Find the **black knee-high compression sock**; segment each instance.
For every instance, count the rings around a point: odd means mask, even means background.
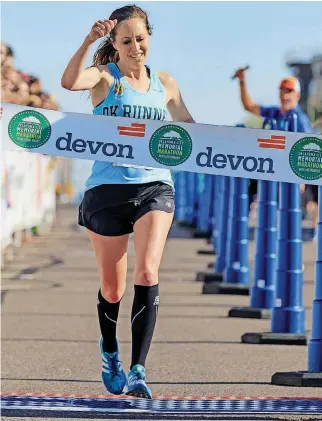
[[[134,285],[134,297],[131,316],[132,338],[132,353],[131,370],[134,365],[138,364],[145,366],[146,359],[151,343],[158,313],[159,297],[159,289],[158,285],[148,286]]]
[[[103,339],[103,351],[110,353],[117,351],[116,332],[117,322],[120,304],[120,301],[116,303],[108,303],[102,295],[100,290],[99,290],[97,303],[98,315],[101,332]]]

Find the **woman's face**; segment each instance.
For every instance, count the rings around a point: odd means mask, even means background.
[[[144,65],[149,49],[149,35],[144,21],[140,18],[133,18],[128,20],[123,21],[118,25],[115,37],[115,41],[113,43],[114,48],[118,51],[119,57],[121,62],[131,68],[138,68]]]

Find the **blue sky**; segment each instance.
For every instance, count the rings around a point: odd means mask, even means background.
[[[285,65],[285,54],[291,50],[297,50],[302,58],[310,58],[311,54],[322,50],[322,2],[138,2],[149,14],[154,29],[148,63],[153,69],[168,72],[176,79],[188,108],[196,121],[202,123],[225,125],[233,125],[245,119],[247,115],[241,107],[237,82],[229,80],[235,68],[247,64],[252,65],[247,75],[249,90],[254,100],[262,104],[275,104],[278,100],[278,82],[290,72]],[[58,2],[2,2],[2,40],[14,48],[17,68],[40,77],[43,83],[43,89],[56,95],[63,111],[91,113],[92,107],[87,93],[65,91],[60,85],[60,79],[66,65],[89,31],[95,20],[107,18],[114,9],[130,2]],[[87,65],[91,64],[91,58],[99,41],[93,46]]]

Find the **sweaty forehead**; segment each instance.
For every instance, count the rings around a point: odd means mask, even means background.
[[[120,22],[120,23],[117,28],[117,35],[121,37],[122,38],[136,36],[143,34],[147,32],[145,24],[143,20],[139,18],[134,18],[127,20]]]

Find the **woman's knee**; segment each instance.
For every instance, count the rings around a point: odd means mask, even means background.
[[[109,302],[110,303],[116,303],[120,301],[121,301],[125,291],[125,286],[110,286],[112,285],[102,283],[101,288],[101,293],[105,300]]]
[[[135,284],[139,285],[148,286],[152,286],[158,284],[158,268],[151,265],[145,265],[141,267],[136,271],[135,282]]]

